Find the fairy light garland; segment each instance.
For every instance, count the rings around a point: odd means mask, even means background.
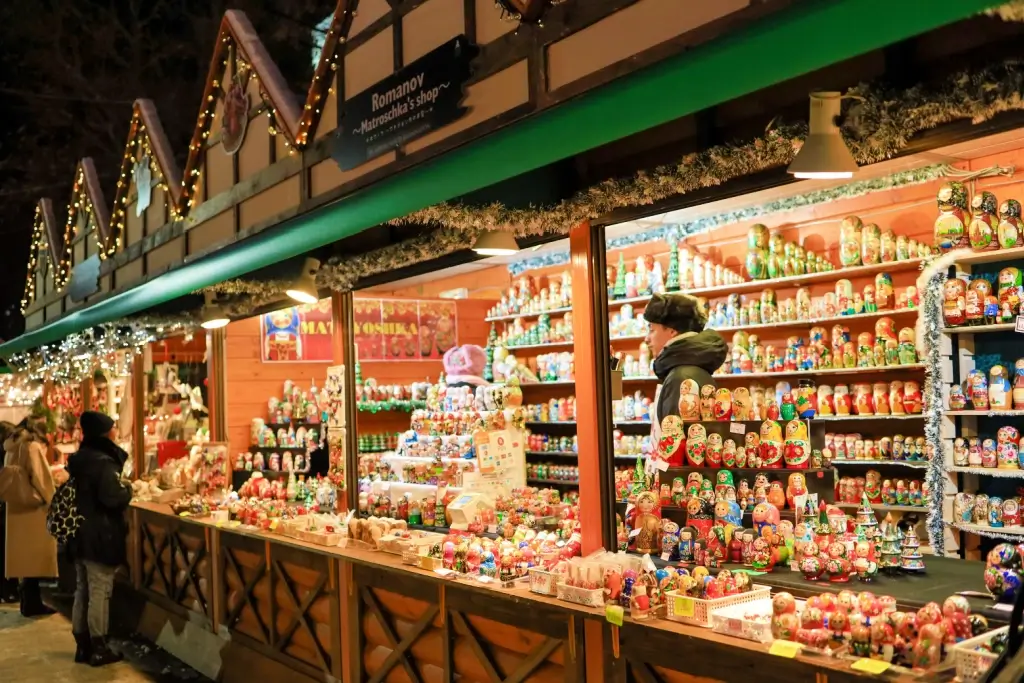
[[[127,145],[123,157],[110,220],[110,236],[107,244],[101,244],[99,254],[102,261],[113,255],[123,246],[127,217],[127,207],[134,169],[140,160],[148,158],[150,170],[158,188],[167,193],[169,189],[168,181],[159,164],[152,148],[148,130],[143,120],[138,104],[135,104]],[[168,196],[167,200],[171,220],[178,218],[178,208]]]
[[[37,269],[41,251],[49,248],[46,234],[44,218],[41,203],[37,203],[35,213],[27,269],[26,284],[20,307],[21,313],[25,314],[29,305],[35,300],[36,294]]]
[[[320,120],[324,100],[335,92],[333,85],[334,75],[338,68],[338,60],[341,55],[339,48],[346,43],[346,34],[357,11],[343,8],[350,0],[339,0],[326,34],[323,47],[313,76],[313,80],[297,126],[296,143],[300,148],[308,144],[310,136],[314,135]]]

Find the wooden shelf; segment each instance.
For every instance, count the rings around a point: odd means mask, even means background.
[[[922,362],[914,364],[860,368],[841,368],[772,372],[763,372],[732,374],[713,374],[714,380],[733,379],[781,378],[826,375],[867,374],[922,370],[926,367]]]
[[[707,472],[711,473],[726,470],[737,474],[778,473],[796,473],[807,474],[830,473],[834,472],[833,468],[807,468],[803,469],[789,468],[768,468],[764,467],[754,468],[740,468],[697,466],[681,465],[683,466],[669,466],[667,472],[676,471],[692,471]]]
[[[1024,410],[995,411],[991,410],[946,410],[942,415],[949,416],[976,416],[999,417],[1015,417],[1024,416]]]
[[[884,272],[899,272],[920,269],[925,259],[916,258],[908,260],[838,269],[826,272],[743,282],[734,284],[688,289],[686,293],[695,296],[710,298],[761,291],[767,288],[793,288],[816,283],[871,276]],[[485,321],[490,322],[509,321],[520,319],[536,318],[543,314],[556,315],[571,312],[571,306],[543,311],[487,317]],[[627,304],[645,304],[651,300],[650,294],[636,297],[610,300],[609,307],[615,307]],[[1016,251],[1022,252],[1018,258],[1024,258],[1024,249],[1004,250],[1002,254],[1009,254]],[[1008,256],[1004,259],[993,260],[1007,260],[1013,256]]]
[[[947,334],[958,335],[977,334],[1010,331],[1015,330],[1015,323],[1000,323],[986,325],[949,327],[942,329],[942,333]]]
[[[1024,536],[1024,526],[1015,526],[993,527],[978,524],[964,523],[948,522],[949,526],[964,532],[982,535],[987,534],[1002,536],[1008,538],[1015,538]]]
[[[524,453],[528,456],[558,457],[578,457],[578,453],[571,451],[534,451],[528,450]]]
[[[963,265],[980,264],[1023,259],[1024,259],[1024,247],[1017,247],[1013,248],[974,252],[963,256],[957,259],[956,264]]]
[[[549,425],[558,426],[563,426],[568,425],[575,426],[578,422],[574,421],[547,421],[543,422],[539,421],[526,421],[525,425],[529,427],[532,426],[545,426]],[[651,426],[651,420],[635,420],[633,421],[618,421],[614,422],[615,427],[634,426]]]
[[[920,506],[891,504],[871,504],[871,509],[879,511],[919,512],[927,512],[929,508],[924,505]],[[859,508],[861,503],[830,503],[840,508]]]
[[[559,480],[545,479],[527,478],[527,484],[553,485],[556,486],[566,486],[579,487],[579,480]]]
[[[924,414],[917,414],[893,415],[859,415],[837,416],[817,416],[811,419],[812,422],[839,422],[860,421],[883,420],[924,420]]]
[[[762,330],[785,328],[799,328],[834,324],[852,321],[867,320],[912,314],[917,314],[920,309],[908,308],[894,309],[882,310],[874,312],[822,318],[814,318],[763,324],[756,324],[708,328],[722,333],[740,331],[754,332]]]
[[[1024,470],[1020,469],[1000,468],[972,467],[957,467],[955,466],[948,469],[949,472],[956,473],[1007,478],[1024,478]]]
[[[926,469],[928,466],[928,461],[906,461],[884,460],[832,460],[831,465],[870,466],[901,466],[919,469]]]

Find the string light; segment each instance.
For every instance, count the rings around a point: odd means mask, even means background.
[[[59,256],[59,263],[54,271],[54,283],[57,291],[63,290],[70,278],[73,266],[72,259],[73,242],[76,237],[80,215],[84,217],[83,226],[87,230],[91,222],[93,229],[93,234],[101,258],[104,258],[109,223],[101,189],[96,183],[96,172],[91,158],[83,158],[77,165],[75,175]]]

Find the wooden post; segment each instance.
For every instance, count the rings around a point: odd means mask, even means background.
[[[358,455],[355,373],[356,353],[355,349],[353,296],[351,292],[333,292],[332,297],[333,353],[334,364],[345,366],[344,383],[344,444],[346,487],[346,499],[349,510],[356,510],[358,503]]]
[[[211,440],[216,442],[227,441],[226,416],[226,344],[227,328],[214,329],[207,333],[207,395],[209,414],[210,436]]]
[[[145,354],[138,354],[133,358],[131,379],[132,385],[133,416],[132,425],[132,431],[133,477],[138,478],[149,473],[143,470],[146,464],[145,453],[145,424],[147,401],[147,387],[145,363]]]

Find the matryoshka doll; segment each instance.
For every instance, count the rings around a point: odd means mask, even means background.
[[[834,402],[835,412],[836,416],[849,416],[852,411],[852,398],[850,395],[850,391],[848,386],[844,384],[837,384],[834,388],[833,398]]]
[[[982,441],[981,451],[982,467],[989,468],[996,468],[998,465],[998,459],[996,443],[995,439],[987,438]]]
[[[853,386],[853,414],[858,415],[874,415],[874,409],[871,383],[858,383]]]
[[[962,387],[958,385],[952,385],[949,392],[948,407],[949,410],[962,410],[966,409],[967,403],[967,397]]]
[[[982,467],[982,447],[979,439],[975,438],[970,438],[968,441],[968,466],[975,467]]]
[[[889,411],[891,415],[902,415],[906,414],[904,402],[904,395],[903,382],[899,381],[891,381],[888,386]]]
[[[1003,521],[1006,526],[1019,526],[1021,522],[1020,505],[1018,499],[1014,498],[1009,498],[1004,501],[1002,505],[1003,511]]]
[[[1008,370],[1005,366],[996,364],[991,367],[989,375],[989,409],[994,410],[1010,410],[1012,405],[1012,393]]]
[[[1015,376],[1013,381],[1012,398],[1013,406],[1014,410],[1024,410],[1024,359],[1019,359],[1014,364]]]
[[[972,279],[967,288],[965,298],[965,322],[968,324],[980,324],[984,322],[985,314],[985,303],[987,299],[992,293],[992,287],[990,282],[983,278]]]
[[[851,281],[846,279],[839,279],[835,285],[835,293],[837,301],[838,315],[850,315],[853,311],[853,287]]]
[[[872,385],[872,401],[874,405],[874,415],[890,415],[889,387],[887,383],[883,382],[877,382]]]
[[[1019,431],[1014,427],[1006,425],[997,430],[997,449],[998,467],[1002,469],[1018,469],[1018,456],[1019,450],[1018,443],[1020,436]]]
[[[842,220],[840,227],[840,262],[842,267],[856,266],[861,264],[863,223],[858,216],[848,216]]]
[[[748,229],[748,254],[746,260],[746,269],[750,280],[761,280],[768,277],[768,254],[769,232],[767,227],[762,224],[755,224]]]
[[[968,452],[967,441],[962,437],[958,437],[954,440],[953,453],[953,462],[955,467],[964,467],[968,466]]]
[[[808,434],[807,423],[802,420],[792,420],[786,424],[784,452],[786,467],[792,469],[807,469],[810,455],[810,444]]]
[[[963,523],[970,523],[973,518],[974,496],[969,493],[961,493],[955,495],[953,503],[953,516],[955,521]]]
[[[686,453],[687,461],[690,466],[698,467],[703,466],[706,457],[708,437],[704,426],[700,424],[693,424],[688,427],[686,443]]]
[[[993,193],[984,191],[974,195],[971,205],[972,209],[972,216],[968,230],[971,247],[977,251],[999,249],[999,243],[997,237],[998,224],[996,214],[998,203],[997,199]]]
[[[1022,277],[1020,269],[1009,267],[1000,271],[998,277],[998,297],[1000,308],[1000,322],[1012,322],[1018,313],[1021,301]]]
[[[721,467],[723,451],[723,439],[721,434],[713,433],[707,436],[706,458],[705,461],[706,466],[717,468]]]
[[[760,315],[761,323],[765,324],[769,324],[777,322],[777,305],[775,292],[771,289],[766,289],[761,292],[760,307]]]
[[[935,243],[942,253],[955,249],[969,247],[969,240],[967,234],[967,228],[970,223],[967,191],[963,183],[956,181],[949,181],[940,187],[937,197],[940,214],[934,224],[934,231]]]
[[[715,387],[712,385],[706,385],[700,388],[700,419],[703,421],[712,421],[714,418],[714,407]]]
[[[732,392],[726,388],[719,388],[715,393],[713,408],[713,419],[719,421],[727,421],[731,418],[733,410]]]
[[[738,421],[745,421],[751,419],[751,396],[748,388],[744,387],[739,387],[732,392],[732,419]]]
[[[1000,528],[1004,526],[1003,509],[1004,502],[1002,498],[997,496],[992,496],[989,500],[989,506],[988,525],[991,527]]]
[[[950,278],[944,283],[943,298],[943,316],[946,326],[953,327],[963,325],[966,319],[966,283],[960,278]]]
[[[893,262],[897,260],[896,243],[897,239],[893,230],[889,229],[882,233],[880,240],[880,258],[883,263]]]
[[[988,383],[983,371],[976,369],[969,371],[966,382],[966,392],[973,409],[978,410],[987,410],[989,406],[989,398]]]
[[[821,385],[817,387],[817,407],[819,416],[831,416],[835,415],[835,406],[833,396],[833,387],[826,385]]]
[[[909,327],[905,327],[900,330],[898,337],[898,359],[900,365],[910,365],[918,362],[917,352],[915,342],[915,330]]]
[[[1021,219],[1022,210],[1020,202],[1014,199],[1010,199],[1003,202],[999,208],[999,222],[997,228],[997,236],[1000,247],[1005,249],[1024,246],[1024,223]]]
[[[863,225],[861,236],[861,263],[864,265],[874,265],[880,263],[881,259],[881,232],[878,224],[872,224]]]
[[[760,429],[760,438],[758,450],[761,460],[761,466],[765,468],[776,469],[783,467],[783,433],[781,425],[773,420],[765,420]]]
[[[699,394],[700,390],[695,380],[687,378],[683,381],[680,387],[679,410],[679,416],[684,421],[690,422],[700,420]]]
[[[989,499],[988,495],[982,493],[975,496],[973,509],[972,520],[975,524],[987,525],[989,513]]]

